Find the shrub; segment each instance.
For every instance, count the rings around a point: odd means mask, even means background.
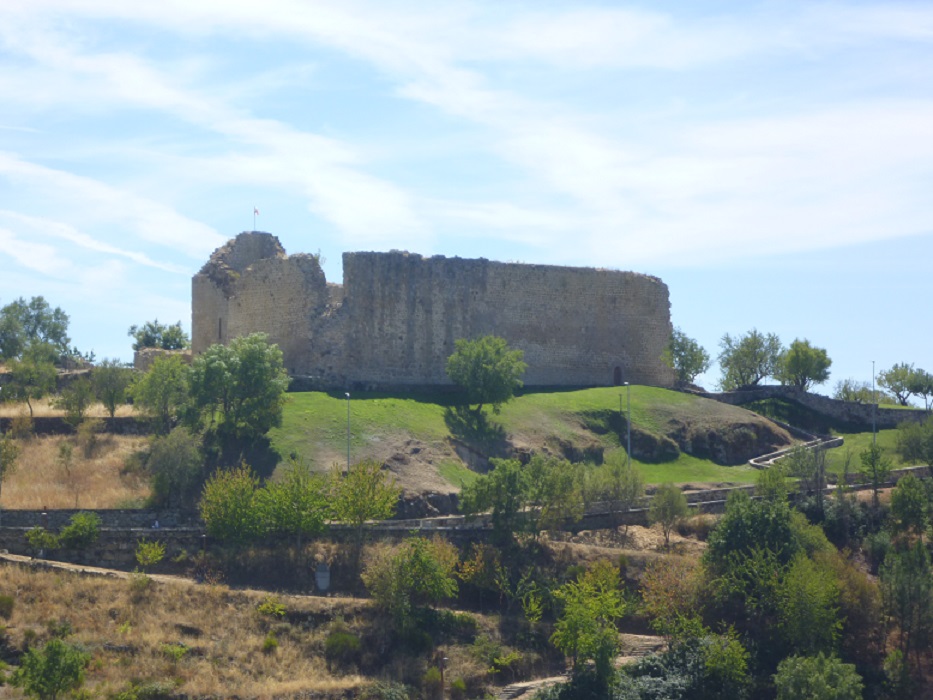
[[[441,671],[436,667],[433,666],[428,668],[422,677],[421,684],[425,699],[431,700],[442,697],[443,693],[443,681]]]
[[[0,595],[0,617],[7,620],[11,618],[15,602],[15,598],[10,595]]]
[[[82,421],[77,429],[77,441],[85,458],[93,458],[100,443],[100,435],[104,429],[104,422],[98,418],[89,418]]]
[[[136,559],[139,565],[144,571],[153,566],[157,565],[163,560],[165,553],[165,546],[162,542],[154,541],[141,540],[137,542],[137,548],[135,554]]]
[[[410,700],[410,695],[408,686],[390,681],[378,681],[364,689],[362,696],[363,700]]]
[[[84,681],[84,672],[92,656],[82,650],[59,639],[52,639],[41,650],[31,649],[23,656],[21,665],[10,679],[12,685],[23,688],[26,695],[35,696],[42,700],[53,699],[80,688]]]
[[[262,652],[265,654],[271,654],[275,652],[279,645],[277,637],[273,631],[269,631],[264,640],[262,646]]]
[[[359,657],[361,646],[360,637],[344,629],[338,629],[331,632],[325,640],[325,658],[328,664],[334,664],[338,666],[347,666],[356,662]]]
[[[450,682],[450,695],[453,700],[465,700],[467,692],[467,686],[466,681],[462,678],[457,678]]]
[[[60,545],[59,538],[53,533],[40,526],[38,526],[29,530],[26,534],[26,538],[34,552],[38,553],[44,550],[52,550],[57,549]]]
[[[81,512],[72,516],[68,525],[62,530],[58,540],[62,547],[73,549],[84,549],[92,545],[99,537],[101,520],[97,514],[90,512]]]
[[[12,420],[9,433],[14,439],[29,439],[34,434],[34,425],[32,417],[28,414],[25,413],[15,416]]]
[[[276,618],[281,618],[285,616],[286,608],[284,604],[282,604],[276,596],[270,595],[265,598],[257,607],[257,612],[264,615]]]
[[[837,700],[861,699],[863,686],[862,681],[853,664],[844,663],[834,656],[825,656],[821,653],[814,657],[805,657],[795,656],[786,658],[779,664],[774,679],[778,700],[795,700],[799,698],[833,698]]]

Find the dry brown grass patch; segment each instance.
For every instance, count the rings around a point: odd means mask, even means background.
[[[125,473],[126,460],[134,453],[143,448],[147,441],[144,437],[100,434],[98,444],[91,457],[85,457],[84,452],[74,436],[47,436],[18,441],[21,451],[15,472],[4,480],[1,505],[5,509],[39,509],[74,508],[76,493],[79,508],[110,508],[142,502],[149,494],[149,485],[144,475]],[[59,459],[62,444],[72,445],[71,468],[66,470]]]
[[[32,401],[33,413],[34,417],[62,417],[66,416],[66,411],[53,407],[54,398],[46,398],[38,401]],[[29,416],[29,409],[25,403],[6,403],[0,405],[0,417],[12,418],[24,413]],[[96,403],[91,405],[85,415],[89,418],[104,418],[109,417],[109,413],[103,404]],[[132,404],[125,404],[117,407],[115,417],[133,417],[139,415]]]

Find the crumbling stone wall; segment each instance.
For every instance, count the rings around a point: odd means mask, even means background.
[[[266,332],[283,350],[287,370],[294,376],[310,377],[316,387],[432,386],[449,384],[444,368],[457,339],[496,334],[524,351],[528,369],[524,382],[530,386],[591,386],[628,382],[666,386],[673,384],[674,374],[660,359],[671,333],[668,288],[657,278],[629,272],[552,266],[511,264],[437,256],[429,258],[403,252],[344,254],[344,286],[328,284],[315,257],[304,255],[287,256],[276,238],[266,233],[243,233],[215,253],[193,280],[192,344],[195,355],[213,344],[256,331]]]

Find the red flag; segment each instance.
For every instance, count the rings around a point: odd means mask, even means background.
[[[259,215],[260,212],[259,212],[258,208],[254,207],[254,215]]]

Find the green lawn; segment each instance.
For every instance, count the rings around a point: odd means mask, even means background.
[[[617,419],[620,406],[624,414],[628,408],[628,392],[624,387],[525,393],[503,407],[499,416],[487,410],[487,423],[479,426],[464,426],[450,408],[450,393],[416,394],[354,393],[349,401],[351,434],[350,447],[352,460],[363,458],[383,440],[413,439],[428,444],[446,441],[453,432],[458,439],[485,448],[492,454],[496,446],[504,444],[506,435],[519,437],[522,443],[536,444],[549,437],[572,441],[583,433],[602,444],[607,453],[621,450],[617,429],[609,429],[610,422]],[[288,393],[282,426],[269,432],[273,447],[284,459],[295,454],[321,470],[330,468],[327,457],[344,462],[347,444],[347,400],[341,392]],[[647,483],[676,482],[747,482],[755,480],[755,470],[747,466],[727,467],[682,454],[677,460],[661,464],[644,464],[636,461]],[[696,409],[698,398],[682,393],[652,387],[632,386],[631,391],[632,424],[659,433],[663,416],[680,407]],[[440,474],[450,483],[458,486],[474,478],[473,473],[457,461],[445,460],[437,467]]]
[[[827,467],[830,472],[839,474],[843,472],[845,462],[848,456],[850,472],[857,472],[861,470],[860,453],[867,449],[872,443],[872,433],[870,431],[855,433],[839,433],[844,440],[844,445],[827,451]],[[902,462],[895,449],[898,429],[889,429],[877,431],[877,443],[884,451],[886,456],[891,460],[893,468],[912,466]]]

